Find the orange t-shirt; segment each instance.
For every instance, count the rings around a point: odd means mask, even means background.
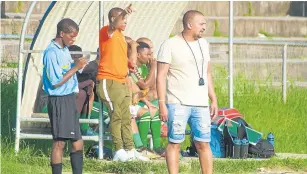
[[[127,44],[125,40],[124,36],[121,31],[117,30],[113,33],[111,37],[108,36],[108,26],[104,26],[100,31],[99,35],[100,55],[100,60],[98,68],[97,76],[97,80],[107,79],[114,80],[115,80],[121,83],[125,83],[126,81],[126,77],[128,73],[128,65],[127,48]]]

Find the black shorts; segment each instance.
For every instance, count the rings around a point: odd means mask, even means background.
[[[52,135],[54,140],[58,139],[62,139],[75,141],[81,139],[82,139],[80,128],[79,120],[77,111],[76,100],[76,95],[74,94],[68,94],[70,95],[60,96],[49,96],[48,99],[48,113],[51,125],[51,129]]]

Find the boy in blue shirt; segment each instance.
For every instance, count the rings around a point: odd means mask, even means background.
[[[62,158],[65,141],[70,140],[73,148],[70,157],[72,169],[74,174],[82,174],[83,154],[83,142],[80,131],[79,120],[77,114],[76,95],[79,91],[78,86],[78,81],[76,76],[76,72],[87,64],[84,57],[73,62],[73,61],[69,52],[68,47],[74,43],[79,31],[78,25],[72,20],[68,18],[64,18],[57,25],[57,31],[56,38],[52,40],[44,52],[43,59],[43,80],[44,90],[48,95],[48,114],[50,119],[52,136],[53,136],[53,145],[51,155],[51,165],[53,174],[58,174],[62,173]]]

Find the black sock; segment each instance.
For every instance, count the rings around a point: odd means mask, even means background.
[[[73,174],[82,174],[83,158],[83,151],[77,151],[75,152],[71,152],[70,154],[70,158],[72,170]]]
[[[51,163],[52,170],[52,174],[62,174],[62,163],[53,164]]]

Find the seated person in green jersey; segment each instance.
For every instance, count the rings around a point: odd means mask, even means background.
[[[158,114],[157,108],[158,104],[157,100],[149,102],[146,98],[142,98],[138,105],[142,107],[148,108],[149,112],[145,115],[142,115],[138,120],[138,126],[142,142],[143,142],[143,146],[147,148],[148,143],[147,138],[150,129],[153,139],[154,151],[161,155],[161,139],[160,135],[161,129],[161,121]],[[151,81],[150,76],[151,71],[148,71],[147,65],[152,57],[149,45],[143,42],[139,42],[139,46],[137,48],[137,58],[135,62],[136,64],[135,72],[129,74],[134,83],[133,88],[147,90],[154,84],[146,83]],[[154,75],[153,78],[154,80]]]
[[[134,97],[133,96],[134,101],[132,101],[132,105],[130,107],[130,111],[132,119],[131,122],[132,129],[135,146],[138,150],[142,152],[142,154],[146,156],[150,159],[160,158],[160,155],[153,153],[147,148],[147,142],[145,142],[146,144],[142,143],[145,141],[142,140],[146,139],[147,141],[147,137],[148,133],[147,134],[146,137],[142,137],[143,134],[140,134],[140,130],[138,126],[137,121],[141,118],[149,117],[150,118],[156,114],[154,113],[158,113],[158,109],[157,108],[153,108],[153,109],[149,111],[149,109],[144,107],[142,107],[137,104],[139,100],[147,100],[143,97],[145,97],[148,91],[141,91],[133,82],[131,78],[132,77],[129,77],[130,81],[128,83],[129,88],[131,89]],[[147,128],[147,133],[148,131],[148,129]]]
[[[160,157],[159,155],[155,155],[155,153],[151,153],[147,148],[147,142],[144,146],[139,133],[139,129],[138,126],[136,122],[136,118],[137,118],[156,115],[155,114],[159,110],[155,107],[149,102],[143,97],[146,97],[148,93],[149,89],[141,90],[139,88],[133,81],[131,78],[131,73],[132,73],[136,71],[133,68],[133,72],[130,71],[129,77],[127,83],[129,87],[132,98],[132,105],[130,106],[130,110],[132,117],[131,124],[133,132],[133,137],[135,145],[140,151],[149,158],[153,159],[154,158]],[[137,47],[132,48],[128,46],[128,53],[127,51],[130,66],[135,68],[136,66],[137,60]],[[141,107],[137,105],[140,100],[144,101],[146,104],[146,100],[147,101],[148,107],[151,109]],[[132,39],[126,36],[125,38],[127,42],[133,41],[132,40]],[[148,133],[147,134],[142,136],[142,140],[147,139],[147,137]],[[148,132],[148,128],[147,131]]]
[[[158,99],[156,87],[156,79],[157,63],[155,55],[154,57],[153,48],[153,44],[151,40],[145,37],[140,37],[142,38],[137,39],[137,42],[143,42],[149,45],[150,49],[149,48],[150,53],[150,57],[148,62],[146,65],[146,66],[148,69],[148,74],[144,80],[140,79],[137,83],[141,90],[142,89],[146,89],[147,86],[149,89],[149,91],[146,97],[149,101],[157,100]]]

